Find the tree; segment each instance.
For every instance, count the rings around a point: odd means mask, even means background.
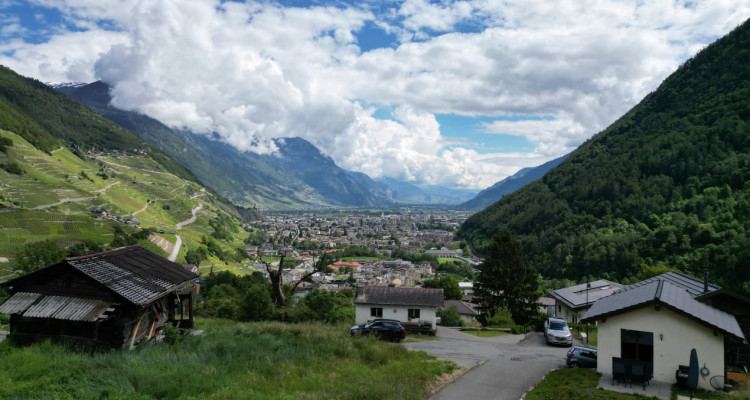
[[[437,317],[440,317],[441,319],[440,325],[445,326],[464,326],[464,321],[462,320],[455,307],[451,307],[446,309],[437,309]]]
[[[271,287],[274,299],[274,303],[278,306],[285,306],[287,303],[287,295],[284,290],[284,286],[282,278],[284,263],[287,256],[286,250],[282,252],[281,258],[277,267],[273,268],[270,263],[262,259],[260,251],[258,255],[262,263],[265,267],[271,282]],[[290,295],[294,294],[301,283],[312,276],[314,273],[328,270],[327,263],[327,258],[325,253],[317,263],[313,260],[313,269],[305,274],[298,280],[291,285]],[[295,242],[299,234],[299,231],[295,236],[291,238],[290,245]]]
[[[423,285],[423,287],[428,288],[442,288],[444,291],[444,296],[446,300],[461,300],[463,297],[463,293],[460,288],[458,281],[451,275],[446,275],[442,277],[437,279],[426,280]]]
[[[485,319],[491,318],[503,307],[507,308],[514,320],[520,323],[536,316],[539,280],[537,271],[532,267],[528,265],[523,254],[521,243],[513,237],[507,228],[492,237],[485,260],[479,267],[480,271],[475,286],[475,293],[480,299],[481,309]]]
[[[258,321],[270,319],[272,317],[274,309],[268,290],[264,286],[258,285],[252,285],[247,291],[240,306],[240,319],[244,321]]]
[[[43,241],[29,243],[19,252],[17,264],[24,272],[31,272],[46,267],[60,261],[66,257],[66,251],[56,240],[48,239]]]
[[[303,298],[303,304],[308,307],[310,317],[315,320],[324,321],[330,321],[333,315],[335,304],[335,300],[329,292],[324,290],[314,289]]]

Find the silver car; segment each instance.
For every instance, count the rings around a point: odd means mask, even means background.
[[[557,344],[571,346],[572,344],[572,335],[565,320],[557,318],[548,318],[545,322],[545,327],[544,332],[547,343],[552,344]]]

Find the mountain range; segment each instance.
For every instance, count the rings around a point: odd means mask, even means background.
[[[712,280],[729,289],[750,295],[750,156],[750,22],[746,22],[729,34],[702,50],[673,73],[653,92],[611,125],[581,146],[542,178],[521,188],[468,219],[457,232],[458,237],[466,240],[476,252],[485,252],[495,233],[508,228],[522,242],[528,261],[545,276],[578,279],[586,277],[607,277],[625,282],[635,280],[639,274],[649,270],[677,269],[695,276],[703,276],[703,270],[708,268]]]
[[[52,86],[57,90],[70,96],[121,126],[135,132],[195,173],[197,177],[218,192],[237,204],[254,205],[277,209],[302,207],[331,206],[375,207],[397,204],[455,204],[471,198],[478,191],[454,189],[437,186],[419,186],[387,178],[377,181],[362,173],[345,170],[337,166],[331,158],[324,155],[312,144],[301,138],[276,139],[277,153],[262,155],[241,151],[213,136],[204,135],[182,130],[174,130],[154,119],[139,113],[119,109],[112,106],[109,85],[99,81],[89,84],[57,84]]]

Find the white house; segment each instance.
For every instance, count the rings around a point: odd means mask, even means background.
[[[740,343],[746,340],[735,317],[730,314],[696,300],[691,292],[678,283],[663,279],[653,278],[596,301],[586,313],[581,322],[598,323],[598,360],[597,371],[604,374],[612,374],[614,358],[645,363],[654,380],[672,383],[676,382],[675,373],[679,365],[689,365],[691,349],[696,349],[703,379],[699,379],[699,386],[711,391],[710,377],[725,374],[725,344]]]
[[[603,279],[587,283],[585,283],[548,292],[549,296],[555,300],[555,309],[553,315],[558,318],[564,319],[567,323],[573,323],[577,324],[592,304],[596,301],[604,297],[608,296],[621,289],[623,285]]]
[[[357,288],[354,302],[356,310],[355,317],[357,324],[364,324],[371,320],[379,318],[395,319],[403,323],[429,323],[434,331],[436,327],[437,309],[444,304],[444,296],[443,289],[413,288],[403,287],[366,286]]]

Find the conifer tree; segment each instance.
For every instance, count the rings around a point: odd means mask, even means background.
[[[493,236],[484,262],[479,266],[480,270],[475,289],[475,293],[480,299],[480,308],[485,319],[492,317],[501,309],[507,308],[516,324],[522,324],[527,322],[537,314],[538,284],[538,273],[532,266],[528,265],[523,254],[521,243],[513,237],[509,229],[505,229]]]

